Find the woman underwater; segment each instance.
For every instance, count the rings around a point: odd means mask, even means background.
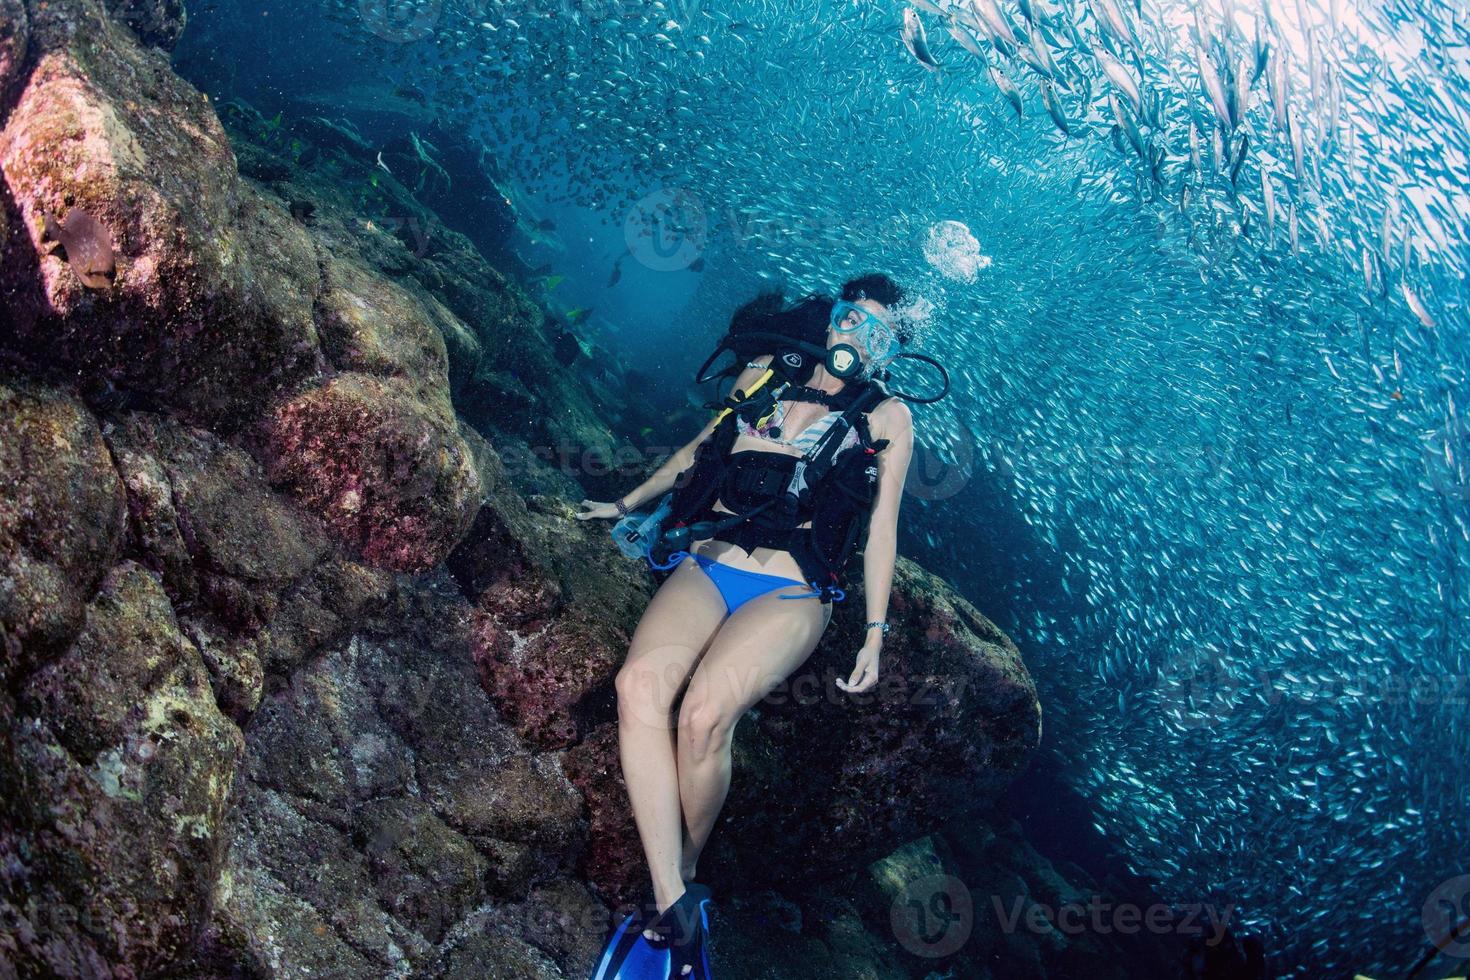
[[[728,445],[720,473],[746,472],[744,490],[724,479],[690,518],[705,518],[684,550],[670,556],[671,573],[656,591],[634,633],[626,661],[616,677],[621,765],[651,875],[658,916],[638,935],[639,915],[631,916],[609,945],[596,977],[707,976],[702,943],[709,889],[694,881],[695,867],[730,788],[732,731],[743,714],[799,667],[814,650],[831,618],[837,572],[819,562],[809,506],[796,510],[806,521],[777,531],[752,518],[709,534],[710,526],[759,506],[762,474],[778,473],[781,485],[795,465],[771,454],[800,458],[834,428],[825,445],[839,444],[836,460],[857,458],[858,479],[867,478],[871,500],[863,562],[866,634],[849,679],[836,682],[846,692],[866,692],[877,680],[896,554],[898,513],[914,440],[911,411],[876,380],[911,335],[897,315],[905,297],[891,278],[875,273],[847,282],[838,301],[814,295],[789,306],[769,295],[746,305],[732,323],[785,335],[826,336],[826,350],[809,343],[813,355],[792,385],[783,388],[767,375],[775,353],[749,358],[734,385],[733,396],[752,395],[767,377],[767,415],[736,414],[732,431],[710,444]],[[582,500],[578,519],[617,518],[678,486],[729,411],[722,411],[643,483],[613,503]],[[848,425],[842,410],[861,392],[865,425]],[[670,715],[682,688],[683,698],[671,738]],[[774,336],[765,349],[783,350]],[[640,955],[654,967],[634,965]]]

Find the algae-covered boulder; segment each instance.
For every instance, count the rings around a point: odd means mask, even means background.
[[[324,350],[334,365],[340,369],[397,378],[442,390],[449,366],[444,338],[430,321],[428,312],[416,296],[390,279],[359,264],[334,257],[323,262],[323,289],[318,302],[318,322]]]
[[[399,379],[344,372],[324,385],[277,403],[262,422],[261,452],[269,479],[319,517],[332,532],[374,565],[397,570],[425,570],[442,560],[465,533],[479,508],[482,490],[470,451],[460,436],[447,401],[422,401],[412,385]]]
[[[125,484],[135,557],[158,573],[171,600],[185,610],[182,627],[201,651],[220,706],[231,718],[243,724],[259,703],[264,683],[264,657],[278,612],[294,598],[293,586],[327,562],[331,541],[317,522],[271,490],[258,463],[245,452],[209,433],[155,413],[129,412],[106,424],[105,435]]]
[[[157,46],[166,50],[174,48],[186,25],[187,15],[184,0],[107,0],[107,7],[116,19],[130,26],[145,43]]]
[[[259,648],[263,669],[278,678],[289,678],[296,668],[318,652],[344,639],[365,619],[389,600],[395,585],[392,574],[337,554],[321,562],[282,594],[279,611],[262,633]]]
[[[29,29],[27,11],[23,0],[0,0],[0,122],[9,108],[9,97],[18,79],[27,53]]]
[[[119,551],[125,520],[123,489],[95,420],[73,396],[31,382],[0,383],[0,506],[0,630],[9,641],[0,646],[0,682],[14,669],[30,670],[41,657],[64,646],[81,626],[84,607]]]
[[[230,145],[207,98],[171,71],[166,57],[114,22],[93,0],[53,0],[30,8],[30,39],[35,63],[0,134],[0,171],[20,222],[8,237],[0,268],[12,323],[9,345],[40,371],[66,369],[83,378],[152,397],[208,424],[228,429],[251,417],[267,394],[315,372],[320,356],[311,312],[319,275],[313,243],[281,204],[240,183]],[[87,285],[64,250],[44,232],[46,214],[63,224],[80,211],[111,256],[99,285]]]
[[[522,738],[541,748],[561,748],[574,744],[597,723],[594,701],[606,708],[611,677],[626,656],[630,635],[650,596],[645,570],[612,547],[605,524],[577,522],[573,505],[564,500],[539,496],[524,500],[510,490],[497,458],[490,467],[496,485],[462,545],[451,554],[448,564],[466,595],[475,600],[470,637],[482,683],[501,713]]]
[[[107,436],[128,487],[129,506],[143,556],[162,576],[170,595],[177,600],[202,602],[223,624],[238,632],[255,632],[275,616],[281,592],[308,572],[325,556],[331,544],[320,525],[272,491],[259,464],[244,452],[213,435],[155,414],[134,412],[109,425]]]
[[[183,636],[158,579],[137,564],[125,561],[108,575],[72,648],[28,678],[4,720],[0,772],[7,817],[0,833],[0,953],[25,976],[157,975],[188,956],[205,920],[227,839],[220,831],[243,740],[238,729],[217,710],[198,650]]]
[[[211,942],[231,949],[229,963],[270,962],[285,973],[368,978],[399,972],[431,976],[446,963],[494,962],[494,949],[519,948],[553,930],[555,907],[512,919],[508,911],[553,884],[572,885],[567,877],[586,838],[580,800],[553,754],[530,754],[500,719],[478,685],[466,638],[468,604],[438,577],[381,614],[398,634],[380,641],[352,638],[296,672],[290,685],[268,695],[253,723],[235,816],[229,870],[220,880]],[[561,945],[581,963],[601,937],[600,928]],[[476,936],[496,938],[488,948]]]

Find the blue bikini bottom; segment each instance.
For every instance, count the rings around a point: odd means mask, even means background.
[[[783,587],[792,586],[809,589],[808,583],[784,577],[753,572],[723,563],[703,555],[676,551],[670,560],[680,560],[687,555],[693,557],[719,591],[725,603],[728,614],[732,614],[741,606],[752,599]],[[814,590],[777,597],[783,599],[792,599],[819,596],[820,592]]]

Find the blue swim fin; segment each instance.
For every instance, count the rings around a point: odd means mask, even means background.
[[[678,901],[650,923],[643,918],[645,910],[638,910],[629,915],[614,932],[591,980],[711,980],[711,969],[705,945],[709,929],[709,907],[713,898],[708,886],[691,882]],[[642,934],[648,926],[660,932],[660,939],[651,942]],[[692,972],[683,972],[686,964],[692,966]]]
[[[662,949],[671,956],[667,974],[668,980],[711,980],[711,970],[706,947],[706,939],[709,933],[709,907],[713,898],[709,887],[696,882],[690,882],[682,896],[664,915],[677,917],[678,921],[660,929],[661,941],[650,943],[656,951]]]
[[[668,980],[671,956],[669,949],[655,949],[642,934],[642,918],[636,910],[621,923],[610,938],[591,980]]]
[[[712,899],[710,891],[705,887],[699,894],[698,903],[700,929],[693,959],[693,972],[687,975],[688,980],[712,980],[712,973],[706,946],[706,939],[709,934],[709,909]],[[675,967],[674,974],[680,972],[681,967]]]

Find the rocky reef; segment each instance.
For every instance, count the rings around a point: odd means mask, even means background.
[[[184,27],[180,3],[0,0],[0,628],[0,977],[579,976],[588,972],[617,906],[647,886],[617,761],[613,678],[652,586],[642,567],[620,557],[601,525],[574,521],[575,501],[611,479],[558,469],[537,446],[608,459],[627,444],[607,403],[634,393],[601,390],[555,357],[553,324],[528,295],[346,141],[304,153],[247,126],[227,129],[210,100],[173,72],[165,51]],[[962,878],[986,810],[1035,749],[1041,718],[1034,686],[1013,644],[942,580],[904,560],[895,583],[884,687],[869,700],[848,699],[830,681],[850,669],[862,602],[848,602],[786,697],[764,700],[737,732],[733,792],[701,871],[728,901],[714,955],[728,975],[1058,976],[1085,959],[1097,976],[1148,975],[1105,939],[994,933],[940,954],[893,941],[906,886],[936,872]],[[1025,848],[1005,829],[1008,896],[1084,891]],[[52,234],[77,211],[96,221],[108,247]],[[82,253],[109,256],[107,268],[78,268]]]

